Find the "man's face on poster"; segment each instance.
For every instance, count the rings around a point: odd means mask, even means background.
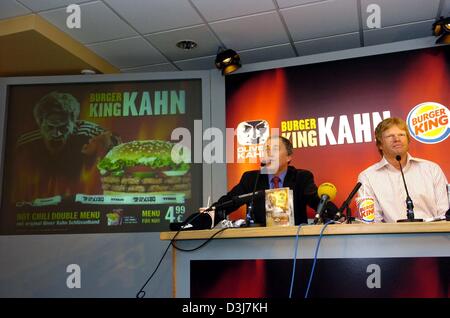
[[[260,144],[265,142],[268,136],[268,123],[264,120],[258,120],[256,121],[248,121],[240,123],[238,127],[238,139],[239,143],[243,145],[247,145]]]
[[[63,149],[67,142],[70,135],[74,132],[75,124],[68,113],[58,112],[60,113],[55,113],[49,114],[43,118],[40,128],[41,133],[44,139],[46,145],[49,150],[53,153],[57,152]]]

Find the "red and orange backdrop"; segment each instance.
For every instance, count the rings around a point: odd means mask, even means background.
[[[335,201],[338,206],[343,202],[357,181],[358,173],[381,159],[374,142],[374,130],[379,121],[388,117],[400,117],[408,121],[411,136],[410,153],[414,156],[434,161],[440,165],[447,177],[450,175],[450,163],[448,156],[450,127],[448,122],[450,98],[449,88],[450,72],[449,47],[436,47],[425,49],[312,64],[245,73],[228,76],[226,80],[226,127],[236,129],[242,121],[266,120],[271,128],[280,128],[280,133],[294,143],[294,158],[291,164],[299,168],[312,170],[317,186],[324,182],[330,182],[336,185],[338,192]],[[227,165],[228,189],[236,184],[244,171],[258,168],[258,163],[238,162],[237,153],[251,153],[254,147],[240,145],[235,136],[234,141],[235,162]]]

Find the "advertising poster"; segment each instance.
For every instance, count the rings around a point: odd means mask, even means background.
[[[192,132],[195,119],[201,119],[201,80],[170,80],[157,81],[30,85],[10,86],[8,90],[6,132],[0,225],[1,234],[134,232],[167,230],[170,222],[180,222],[201,204],[202,166],[190,162],[190,153],[181,151],[174,157],[176,141],[171,140],[171,133],[176,128],[183,127]]]
[[[357,182],[358,174],[381,159],[375,144],[374,129],[380,121],[389,117],[400,117],[407,122],[411,138],[409,153],[413,156],[433,161],[439,164],[449,180],[450,176],[450,162],[448,158],[450,127],[449,119],[450,95],[450,49],[446,46],[432,48],[281,68],[231,75],[226,78],[226,127],[238,130],[234,142],[234,162],[227,164],[228,189],[238,183],[244,171],[258,169],[260,156],[269,131],[274,128],[279,129],[279,134],[289,139],[294,147],[292,165],[297,168],[310,170],[314,175],[317,186],[325,182],[333,183],[337,189],[335,202],[338,207],[343,203]],[[308,207],[308,217],[313,218],[313,210]],[[351,210],[356,211],[355,203],[352,199]]]

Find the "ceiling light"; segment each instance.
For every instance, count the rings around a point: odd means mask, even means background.
[[[191,50],[197,47],[198,46],[196,42],[189,40],[182,40],[177,43],[176,46],[184,50]]]
[[[239,54],[237,54],[234,50],[230,49],[227,49],[219,48],[218,53],[215,60],[215,64],[218,69],[222,71],[222,75],[227,75],[235,71],[241,67],[240,58]]]
[[[436,44],[446,44],[450,43],[450,17],[445,18],[441,16],[433,25],[432,28],[434,37],[435,36],[439,36],[440,37],[436,40]]]

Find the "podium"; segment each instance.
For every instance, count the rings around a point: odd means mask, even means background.
[[[314,274],[308,297],[449,297],[450,239],[450,222],[443,221],[431,223],[367,224],[344,224],[328,225],[323,233]],[[284,227],[254,228],[230,228],[217,235],[211,242],[202,248],[193,252],[181,252],[172,248],[173,258],[173,297],[288,297],[291,278],[297,226]],[[314,255],[322,225],[304,225],[300,231],[293,293],[293,297],[303,298],[311,271]],[[185,231],[178,234],[176,244],[184,249],[195,248],[218,230]],[[160,240],[170,240],[176,232],[161,232]]]

